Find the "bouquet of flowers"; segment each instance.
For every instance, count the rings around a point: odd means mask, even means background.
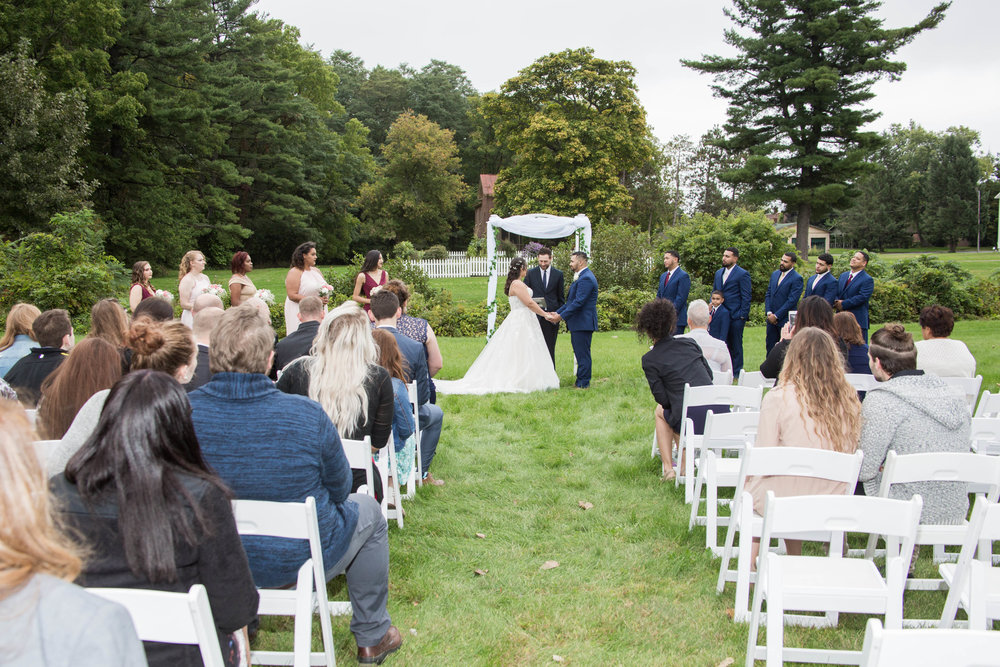
[[[154,293],[154,297],[162,299],[168,302],[172,302],[174,298],[171,292],[161,289],[157,289]]]
[[[210,284],[202,289],[202,293],[209,293],[214,295],[224,300],[228,293],[226,289],[219,284]]]
[[[369,298],[374,295],[381,291],[383,286],[379,285],[372,288],[369,294]]]
[[[328,298],[334,293],[334,288],[328,284],[324,284],[318,291],[318,295],[322,298]]]
[[[256,296],[269,306],[275,304],[275,299],[273,294],[270,290],[266,289],[257,289]]]

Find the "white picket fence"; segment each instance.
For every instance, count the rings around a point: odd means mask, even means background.
[[[429,278],[459,278],[489,275],[489,261],[487,257],[466,257],[463,252],[449,252],[449,258],[432,260],[424,259],[419,260],[418,264],[427,274]],[[505,274],[511,260],[510,256],[497,254],[496,258],[498,274]]]

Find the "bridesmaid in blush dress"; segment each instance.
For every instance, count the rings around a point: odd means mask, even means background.
[[[312,242],[306,242],[299,245],[293,252],[290,269],[285,280],[286,297],[284,310],[285,314],[286,336],[297,330],[300,323],[298,319],[299,303],[305,296],[319,296],[319,290],[327,283],[320,270],[316,268],[317,258],[316,244]],[[320,297],[325,307],[329,297]]]
[[[379,250],[373,249],[366,254],[360,273],[357,275],[352,299],[362,305],[370,320],[374,323],[374,319],[370,312],[370,299],[373,288],[384,286],[388,280],[388,274],[383,268],[383,257]]]
[[[195,298],[202,293],[202,290],[210,285],[210,280],[203,272],[206,265],[205,256],[199,251],[193,250],[187,252],[182,259],[179,270],[179,281],[178,294],[182,309],[181,322],[190,328],[193,328],[193,318],[192,309]]]

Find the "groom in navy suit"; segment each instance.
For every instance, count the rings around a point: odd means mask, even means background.
[[[713,289],[721,292],[724,298],[722,306],[728,310],[730,315],[730,324],[729,333],[726,341],[732,360],[734,376],[738,376],[743,367],[743,339],[744,327],[749,316],[752,291],[750,274],[744,269],[738,266],[739,252],[735,247],[725,248],[722,259],[723,267],[716,272],[713,283]]]
[[[804,298],[815,295],[820,296],[825,299],[832,305],[837,297],[837,279],[833,275],[831,270],[834,262],[833,256],[828,253],[822,253],[817,258],[815,268],[815,275],[807,281]]]
[[[577,364],[576,388],[585,389],[589,387],[591,376],[591,343],[593,332],[598,329],[597,308],[598,282],[588,267],[588,256],[585,252],[577,251],[571,254],[570,266],[574,273],[574,281],[569,290],[566,304],[547,317],[551,322],[557,323],[564,319],[571,334],[571,341]]]
[[[675,335],[683,335],[687,322],[687,304],[691,283],[689,275],[679,267],[679,254],[673,250],[667,250],[664,255],[664,266],[667,270],[661,274],[658,281],[657,298],[667,299],[673,303],[677,316],[677,322]]]
[[[869,313],[869,301],[874,289],[874,280],[865,270],[869,260],[869,255],[863,251],[859,251],[850,258],[850,271],[841,273],[838,282],[837,297],[833,304],[836,310],[853,313],[862,330],[864,341],[868,343]]]
[[[787,252],[782,257],[778,269],[772,273],[766,294],[764,304],[766,316],[766,350],[768,354],[780,338],[781,329],[788,320],[788,313],[795,309],[802,293],[803,280],[794,267],[798,257],[792,252]]]
[[[565,304],[565,295],[563,273],[552,265],[552,252],[549,248],[543,247],[537,252],[538,266],[527,271],[524,282],[531,289],[533,298],[544,297],[545,303],[543,310],[550,311],[555,311]],[[554,323],[541,316],[537,316],[540,326],[554,366],[555,366],[555,348],[559,327],[558,322]]]

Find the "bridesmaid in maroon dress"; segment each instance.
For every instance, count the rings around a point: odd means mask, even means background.
[[[150,283],[152,272],[150,264],[145,261],[140,261],[133,264],[132,277],[132,283],[129,294],[129,300],[130,310],[133,312],[141,301],[155,296],[155,290]]]
[[[370,312],[370,297],[373,289],[385,285],[388,280],[388,274],[383,269],[383,257],[379,250],[370,250],[366,255],[360,272],[356,278],[352,299],[362,305],[370,320],[374,321]]]

